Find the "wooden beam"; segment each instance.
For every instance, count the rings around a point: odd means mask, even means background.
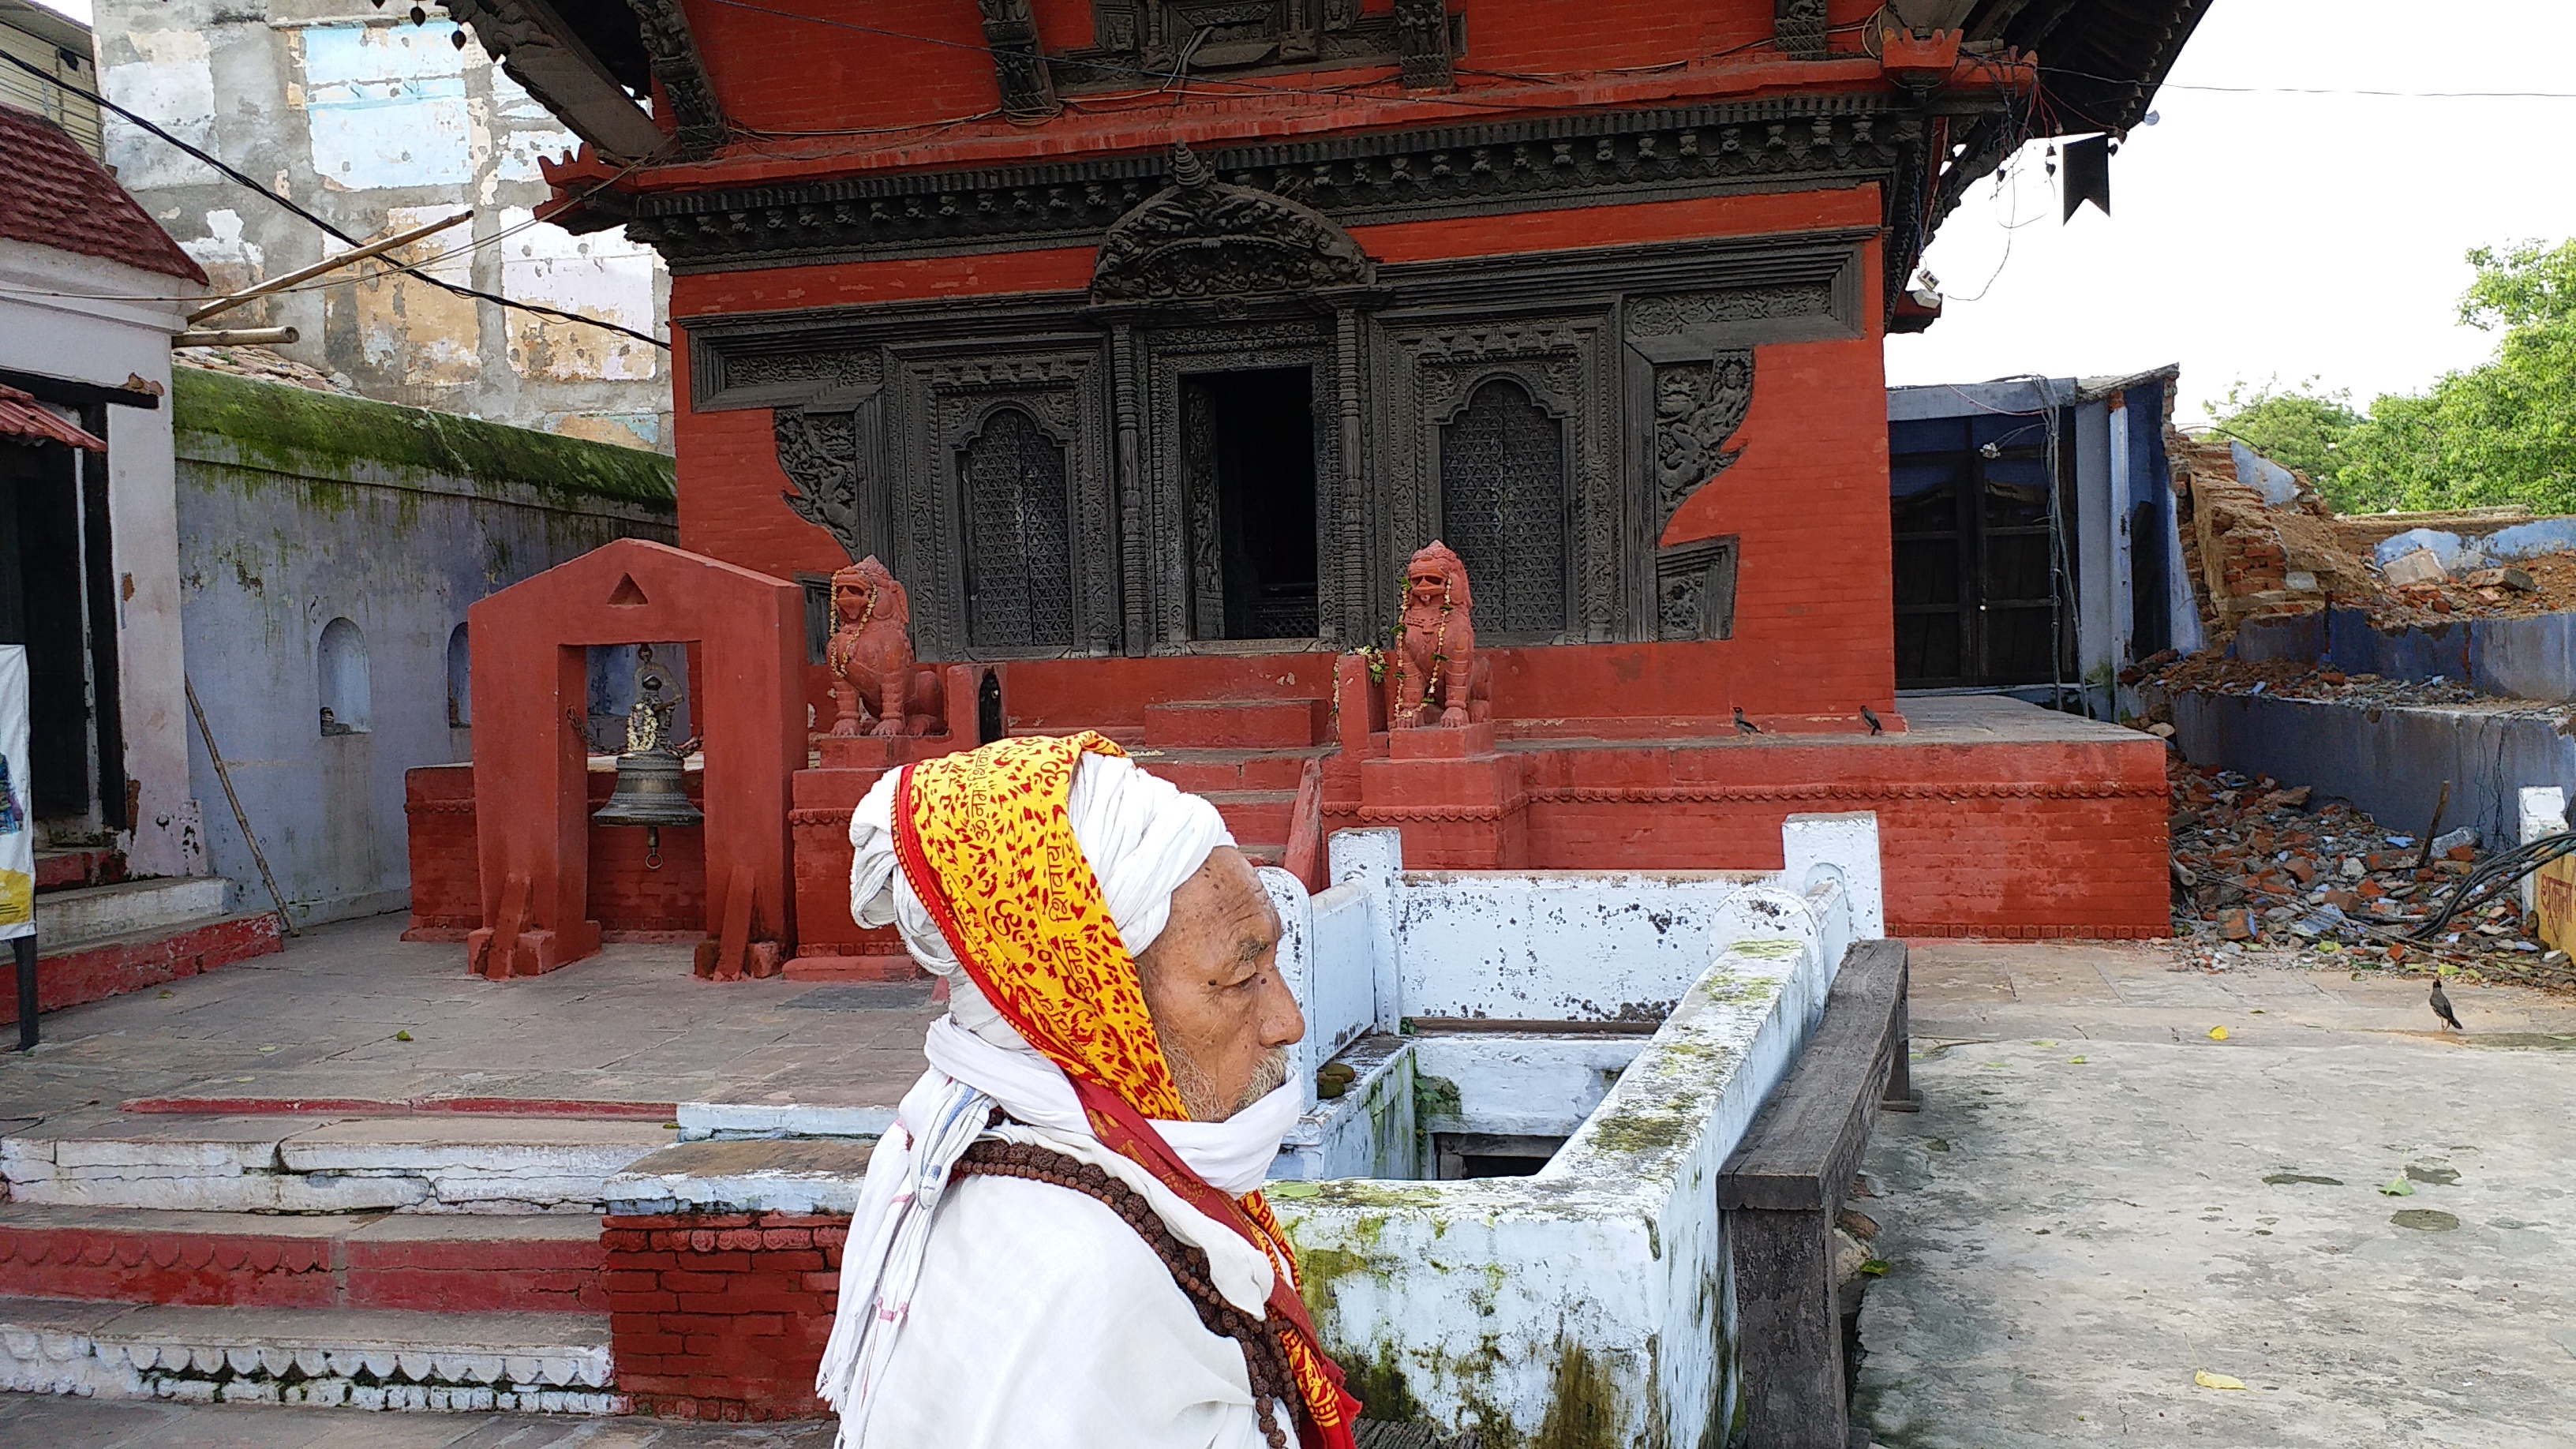
[[[1849,1421],[1839,1295],[1833,1272],[1835,1222],[1879,1109],[1905,1086],[1900,1071],[1907,1048],[1907,949],[1901,941],[1857,942],[1847,953],[1829,993],[1824,1016],[1786,1078],[1775,1089],[1719,1177],[1718,1191],[1734,1275],[1740,1392],[1750,1449],[1848,1449]]]
[[[621,161],[640,159],[663,149],[666,139],[647,112],[634,100],[547,0],[440,0],[447,13],[470,30],[484,50],[500,61],[504,71],[574,132],[605,155]]]

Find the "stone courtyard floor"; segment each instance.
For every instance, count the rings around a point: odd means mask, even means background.
[[[2100,1442],[2234,1446],[2566,1446],[2576,1409],[2576,1000],[2515,987],[2451,985],[2468,1037],[2438,1036],[2419,981],[2248,963],[2219,974],[2180,968],[2166,944],[1924,942],[1913,953],[1916,1115],[1884,1117],[1866,1165],[1881,1195],[1857,1204],[1884,1225],[1874,1249],[1889,1264],[1863,1308],[1858,1422],[1886,1449],[2018,1449]],[[623,946],[544,978],[493,985],[463,975],[461,947],[399,942],[399,917],[321,927],[273,957],[44,1018],[47,1044],[31,1057],[0,1053],[0,1133],[145,1097],[397,1101],[471,1097],[523,1102],[855,1104],[892,1101],[918,1070],[918,1034],[933,1012],[922,987],[695,981],[680,947]],[[725,1427],[614,1420],[132,1404],[0,1394],[0,1445],[276,1449],[825,1449],[831,1426]]]
[[[280,953],[40,1018],[43,1043],[32,1056],[0,1051],[0,1134],[47,1117],[142,1099],[407,1102],[482,1098],[498,1104],[738,1102],[834,1106],[894,1103],[919,1073],[921,1032],[933,1017],[928,983],[824,984],[775,978],[718,983],[694,978],[687,945],[609,945],[597,956],[542,976],[497,983],[467,975],[462,944],[403,942],[401,914],[310,928]]]
[[[2424,981],[2253,964],[2216,974],[2176,969],[2164,943],[1918,943],[1911,997],[1920,1114],[1884,1117],[1865,1164],[1884,1196],[1857,1204],[1884,1225],[1874,1249],[1890,1266],[1864,1300],[1858,1419],[1886,1449],[2020,1449],[2091,1443],[2560,1449],[2576,1440],[2576,999],[2520,987],[2448,985],[2467,1037],[2437,1035]]]

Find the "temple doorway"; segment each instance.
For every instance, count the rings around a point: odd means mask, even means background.
[[[32,813],[43,830],[38,843],[59,845],[99,838],[125,820],[123,748],[117,709],[116,659],[109,577],[106,469],[61,443],[0,439],[0,643],[24,643],[28,661]],[[103,433],[103,418],[89,423]]]
[[[1200,640],[1312,639],[1319,633],[1315,423],[1310,368],[1296,367],[1197,375],[1183,378],[1183,436],[1192,580],[1192,638]]]

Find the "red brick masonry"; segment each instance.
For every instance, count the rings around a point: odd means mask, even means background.
[[[277,916],[257,912],[213,920],[152,939],[121,938],[45,954],[39,959],[39,1012],[49,1012],[147,988],[284,949]],[[0,993],[0,1024],[13,1024],[18,1020],[15,992]]]
[[[816,1417],[829,1412],[811,1390],[835,1312],[842,1245],[850,1222],[846,1216],[764,1213],[607,1216],[602,1234],[618,1386],[640,1413],[691,1419],[734,1421]]]
[[[512,1239],[496,1224],[493,1237],[419,1238],[368,1234],[358,1218],[339,1231],[317,1232],[302,1224],[275,1232],[242,1226],[241,1216],[168,1214],[147,1225],[37,1221],[0,1224],[0,1296],[264,1308],[369,1308],[432,1311],[598,1312],[606,1306],[600,1284],[601,1248],[592,1240],[557,1238]],[[217,1217],[230,1225],[214,1232],[167,1225],[184,1216]]]

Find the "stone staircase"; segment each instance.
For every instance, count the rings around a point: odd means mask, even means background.
[[[1291,833],[1297,788],[1307,762],[1333,753],[1330,702],[1321,698],[1253,701],[1178,701],[1147,706],[1143,739],[1129,750],[1140,765],[1181,788],[1202,795],[1216,805],[1240,845],[1259,863],[1278,864]]]
[[[278,918],[265,912],[227,912],[230,882],[212,877],[127,880],[123,855],[104,846],[38,851],[35,906],[40,1011],[51,1011],[136,990],[280,950],[283,942]],[[0,992],[0,1025],[18,1019],[14,991]]]
[[[678,1140],[679,1132],[656,1121],[428,1114],[401,1116],[270,1114],[215,1115],[95,1112],[22,1129],[0,1141],[0,1389],[104,1396],[415,1410],[512,1409],[583,1414],[624,1414],[631,1405],[616,1385],[599,1223],[613,1177]]]

